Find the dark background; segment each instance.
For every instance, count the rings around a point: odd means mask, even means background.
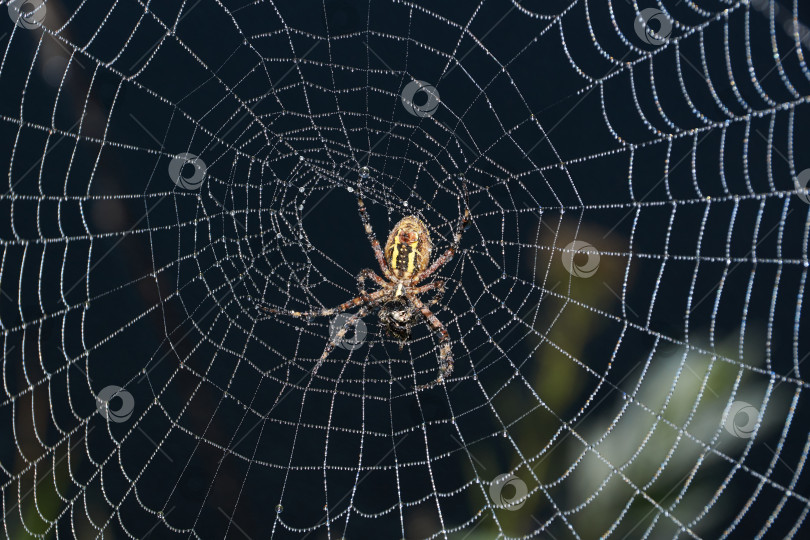
[[[2,475],[7,531],[66,535],[248,537],[317,537],[425,537],[443,530],[486,537],[503,532],[571,537],[566,521],[587,537],[587,514],[565,512],[596,493],[567,478],[586,432],[620,408],[640,380],[663,364],[674,369],[661,395],[683,375],[687,352],[712,366],[694,408],[755,396],[769,421],[748,446],[727,441],[727,432],[684,438],[673,454],[695,450],[693,490],[723,491],[705,519],[689,526],[699,537],[750,536],[772,520],[770,535],[785,536],[802,518],[807,487],[800,474],[807,438],[801,369],[793,370],[807,352],[802,294],[806,278],[808,206],[796,197],[792,173],[807,169],[807,83],[791,40],[778,26],[774,35],[794,97],[775,68],[768,22],[760,11],[737,9],[727,17],[729,59],[741,102],[730,88],[721,2],[702,2],[703,16],[682,3],[666,3],[679,26],[656,54],[633,33],[631,5],[574,4],[558,22],[543,19],[566,10],[563,2],[441,3],[424,7],[347,0],[224,4],[203,0],[195,4],[175,1],[142,4],[47,2],[46,32],[2,25],[0,153],[9,172],[0,202],[3,249],[0,308],[4,342]],[[466,183],[473,220],[457,257],[440,272],[449,288],[437,312],[454,340],[455,384],[415,394],[412,387],[436,377],[436,344],[423,324],[401,352],[369,315],[367,344],[352,353],[337,348],[313,380],[307,374],[325,346],[328,322],[259,317],[253,298],[291,309],[336,305],[356,295],[355,275],[364,267],[377,268],[356,212],[355,193],[362,189],[380,241],[401,217],[417,211],[429,225],[438,251],[446,247],[464,202]],[[654,522],[656,506],[628,490],[615,513],[598,497],[589,504],[623,535],[639,536]],[[513,469],[534,491],[521,514],[489,508],[488,481]],[[577,237],[602,251],[599,275],[589,280],[569,277],[553,253]],[[109,384],[124,387],[135,399],[132,419],[116,424],[95,413],[94,395]],[[199,155],[207,167],[206,181],[197,192],[177,188],[166,173],[170,162],[181,151]],[[398,95],[412,77],[436,85],[442,103],[431,117],[408,114]],[[671,474],[643,491],[663,507],[673,504],[684,477],[672,459]],[[673,536],[679,529],[661,515],[652,535]],[[763,98],[748,77],[747,53],[770,100]],[[63,82],[48,59],[72,57]],[[720,106],[698,73],[704,61]],[[369,166],[371,177],[360,183],[359,167]],[[618,38],[611,17],[635,49]]]

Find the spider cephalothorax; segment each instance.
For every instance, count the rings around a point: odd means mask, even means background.
[[[404,343],[410,339],[411,331],[411,327],[419,321],[422,316],[419,310],[413,304],[409,303],[404,295],[398,298],[382,304],[378,316],[380,321],[385,328],[389,336],[399,340],[401,349]]]
[[[427,226],[416,216],[406,216],[393,227],[383,250],[375,236],[362,198],[358,196],[358,210],[368,238],[384,278],[367,268],[358,274],[359,296],[334,308],[303,312],[272,308],[261,305],[257,306],[266,312],[304,318],[333,315],[360,306],[359,310],[345,321],[344,325],[328,343],[321,357],[313,369],[313,375],[338,342],[342,340],[349,328],[373,309],[379,308],[379,318],[388,333],[400,341],[401,346],[410,339],[412,326],[424,319],[439,336],[439,376],[432,382],[416,388],[429,388],[446,380],[452,372],[454,363],[447,330],[419,297],[423,293],[436,290],[436,296],[429,304],[438,302],[444,288],[444,283],[441,279],[421,286],[417,285],[432,275],[443,265],[452,259],[458,247],[463,230],[469,222],[469,210],[467,206],[457,228],[451,246],[430,265],[430,259],[433,247]],[[372,293],[366,292],[365,283],[367,279],[373,280],[380,288]]]

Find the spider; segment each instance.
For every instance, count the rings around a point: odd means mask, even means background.
[[[438,375],[433,382],[417,386],[416,390],[428,389],[446,381],[453,371],[454,363],[447,330],[419,296],[429,291],[437,292],[428,304],[432,305],[439,302],[444,291],[444,280],[436,280],[424,285],[418,285],[430,277],[441,267],[452,259],[458,248],[463,231],[468,227],[470,215],[465,186],[465,211],[457,226],[452,243],[445,252],[429,265],[433,246],[427,226],[418,217],[411,215],[404,217],[391,230],[383,250],[373,231],[365,205],[358,191],[358,212],[384,279],[369,268],[362,269],[357,277],[360,295],[336,307],[303,312],[272,308],[257,304],[259,309],[272,314],[281,314],[299,318],[328,317],[360,306],[359,310],[348,318],[343,326],[329,342],[312,371],[313,375],[352,325],[375,309],[379,309],[378,317],[389,335],[399,340],[401,349],[410,338],[412,327],[424,318],[439,336]],[[371,293],[366,292],[365,283],[368,278],[373,281],[381,288]]]

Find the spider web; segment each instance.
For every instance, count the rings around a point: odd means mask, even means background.
[[[0,145],[9,174],[2,195],[1,323],[3,343],[0,467],[4,531],[7,537],[390,538],[794,536],[805,521],[810,494],[803,469],[810,445],[802,364],[810,352],[803,296],[808,269],[808,95],[808,4],[799,2],[637,1],[409,2],[214,0],[2,1],[10,16],[0,29]],[[335,331],[335,321],[262,314],[256,302],[300,311],[335,306],[357,296],[356,276],[364,266],[379,272],[357,213],[356,196],[361,192],[381,243],[399,218],[418,214],[431,231],[435,257],[449,246],[464,203],[466,185],[472,220],[455,258],[432,276],[447,281],[445,296],[431,308],[450,334],[456,370],[444,386],[414,392],[437,375],[438,338],[422,323],[401,349],[371,312],[312,375],[312,369]]]

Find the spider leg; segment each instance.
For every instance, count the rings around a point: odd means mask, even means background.
[[[439,303],[443,297],[445,290],[445,282],[442,280],[437,280],[433,282],[411,289],[410,293],[416,296],[418,296],[425,292],[435,290],[436,294],[428,301],[427,305],[433,305]]]
[[[357,277],[358,285],[361,297],[366,298],[369,296],[365,289],[365,282],[367,279],[371,279],[378,285],[382,288],[385,288],[388,284],[385,280],[368,268],[363,268]]]
[[[439,280],[433,283],[437,283],[436,288],[436,292],[432,299],[428,303],[428,305],[432,305],[439,304],[442,300],[444,295],[445,289],[445,283],[443,280]]]
[[[352,326],[356,325],[357,321],[365,316],[369,313],[369,309],[367,306],[363,306],[362,308],[348,318],[343,325],[328,342],[320,358],[312,370],[310,375],[314,376],[319,368],[324,362],[328,356],[334,349],[337,344],[342,341],[348,329]]]
[[[452,244],[441,256],[436,259],[430,267],[423,271],[412,279],[412,283],[418,283],[428,278],[442,266],[451,260],[459,248],[460,241],[463,233],[469,225],[470,221],[469,216],[470,216],[469,205],[467,204],[462,218],[458,223]],[[466,198],[466,186],[465,188],[465,200]]]
[[[454,365],[454,361],[449,341],[449,335],[445,327],[420,299],[409,294],[409,298],[422,314],[434,330],[440,335],[439,344],[439,373],[437,378],[432,382],[415,387],[416,390],[428,389],[442,383],[449,378],[453,371]]]
[[[260,303],[255,304],[257,308],[271,314],[278,314],[291,316],[297,318],[301,318],[310,319],[316,317],[320,317],[331,316],[368,303],[375,301],[383,295],[384,291],[380,290],[365,296],[359,296],[336,307],[302,312],[278,308],[273,308],[265,306]]]
[[[378,263],[383,274],[389,281],[396,281],[386,261],[381,247],[374,234],[364,202],[360,196],[358,196],[358,211],[363,224],[368,239],[371,245]]]

